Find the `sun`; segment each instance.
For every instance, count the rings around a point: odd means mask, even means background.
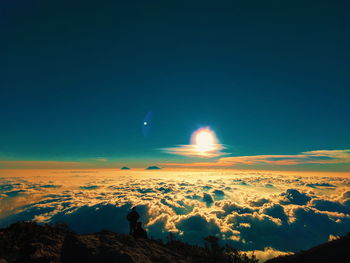
[[[207,131],[201,131],[196,135],[195,140],[196,145],[201,146],[208,146],[213,144],[214,143],[214,139],[211,133]]]
[[[194,147],[194,150],[198,152],[198,153],[202,153],[204,154],[211,151],[215,150],[215,146],[217,142],[216,136],[214,132],[208,128],[201,128],[199,129],[193,133],[192,137],[191,142]]]

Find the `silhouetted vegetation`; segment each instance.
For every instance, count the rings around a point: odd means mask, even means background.
[[[170,247],[173,250],[184,255],[188,258],[190,258],[192,262],[197,263],[257,263],[258,259],[253,255],[249,256],[245,253],[238,250],[229,245],[221,246],[219,243],[219,238],[215,236],[209,236],[204,238],[205,242],[205,246],[204,247],[190,245],[179,240],[173,234],[169,234],[168,239],[166,246]]]

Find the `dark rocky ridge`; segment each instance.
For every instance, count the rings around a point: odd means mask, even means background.
[[[292,255],[283,256],[271,259],[265,262],[268,263],[291,263],[308,262],[312,263],[313,262],[321,263],[338,262],[349,262],[350,242],[350,232],[347,235],[335,240],[316,246],[308,250],[299,252]]]
[[[173,262],[184,263],[252,263],[258,261],[253,257],[248,257],[243,253],[233,249],[225,249],[217,245],[215,237],[209,237],[205,239],[208,243],[206,248],[189,245],[179,241],[173,240],[166,244],[152,240],[136,239],[131,236],[107,231],[101,231],[96,233],[81,235],[71,232],[65,225],[41,225],[31,222],[19,222],[4,229],[0,229],[0,263],[95,263],[99,262],[108,263],[169,263]],[[347,262],[349,257],[350,241],[350,234],[338,239],[317,246],[306,251],[302,251],[292,255],[278,257],[267,261],[266,263],[327,262]]]
[[[211,247],[204,248],[196,246],[191,246],[179,241],[173,240],[165,244],[159,241],[140,239],[136,239],[131,236],[123,234],[119,234],[109,231],[103,231],[91,234],[79,235],[68,230],[66,226],[62,225],[41,225],[31,222],[18,222],[4,229],[0,229],[0,263],[100,263],[151,263],[156,262],[163,263],[169,263],[173,262],[180,263],[200,263],[219,262],[223,263],[234,262],[244,262],[248,263],[257,261],[235,250],[228,253],[222,248],[217,246],[215,237],[208,238],[209,242],[214,241]]]
[[[61,226],[39,225],[29,222],[21,222],[12,225],[8,228],[0,230],[0,259],[4,259],[9,263],[14,262],[18,263],[31,262],[43,263],[54,262],[63,262],[67,263],[80,262],[121,262],[119,263],[148,262],[189,262],[184,257],[161,244],[152,240],[134,239],[132,236],[120,234],[108,231],[102,231],[94,234],[80,235],[71,232]]]

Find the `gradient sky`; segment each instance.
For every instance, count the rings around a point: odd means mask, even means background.
[[[277,155],[292,155],[319,150],[350,150],[350,112],[349,108],[350,94],[350,3],[344,0],[312,1],[107,1],[31,1],[19,0],[0,2],[1,57],[0,62],[0,117],[0,168],[8,168],[7,161],[82,161],[107,163],[111,160],[121,164],[140,166],[157,163],[196,162],[200,160],[166,153],[161,149],[189,143],[192,132],[201,127],[211,127],[232,156]],[[337,164],[307,165],[299,169],[339,170],[349,171],[349,162]],[[142,130],[145,117],[148,121],[149,131]]]

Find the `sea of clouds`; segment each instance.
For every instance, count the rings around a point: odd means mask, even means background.
[[[166,240],[170,233],[191,244],[203,244],[203,237],[215,235],[221,238],[223,244],[228,243],[241,250],[252,251],[261,259],[272,257],[285,252],[293,252],[304,250],[350,231],[350,176],[273,172],[225,171],[137,171],[109,171],[100,169],[92,172],[82,171],[47,171],[39,173],[10,175],[3,171],[0,176],[0,227],[5,227],[12,223],[22,220],[35,220],[39,222],[66,222],[75,232],[86,233],[107,229],[121,233],[128,233],[128,224],[126,216],[132,206],[136,206],[146,229],[152,238]]]

